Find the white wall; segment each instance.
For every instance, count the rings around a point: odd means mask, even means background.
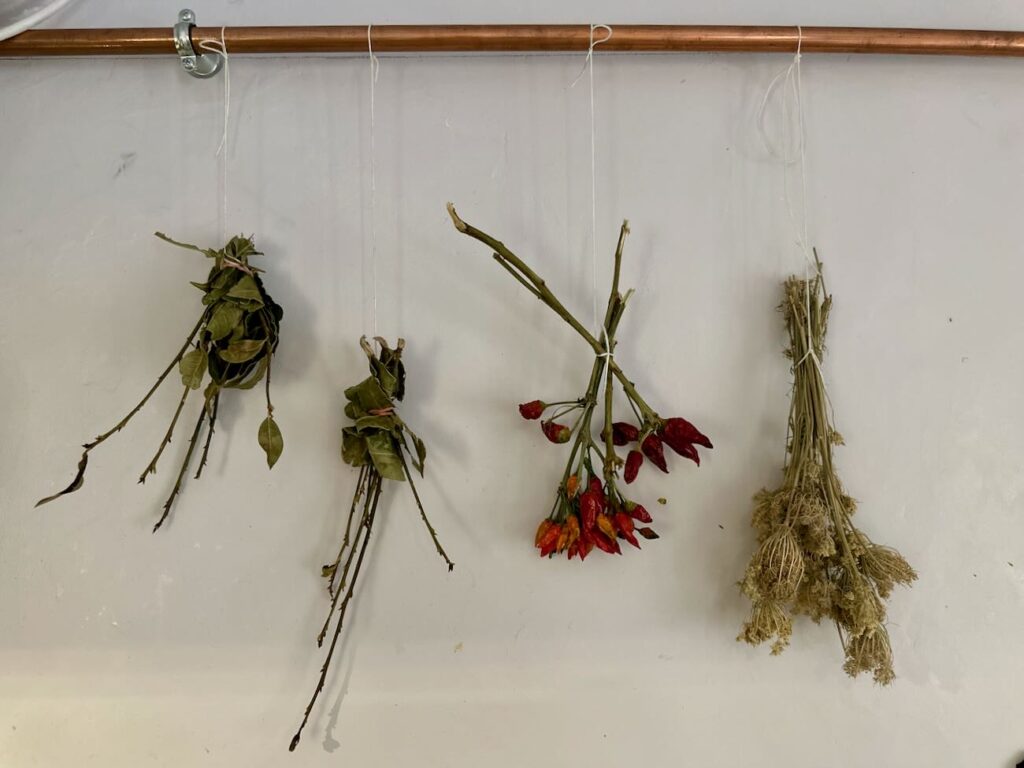
[[[1009,766],[1022,757],[1024,588],[1022,492],[1024,329],[1020,321],[1024,76],[1017,60],[805,57],[811,228],[837,301],[826,367],[839,425],[849,444],[837,454],[843,478],[861,504],[859,523],[876,539],[899,547],[920,571],[920,583],[895,595],[889,612],[899,680],[888,690],[844,677],[835,630],[800,621],[793,645],[780,659],[733,641],[748,606],[734,586],[751,551],[750,495],[779,480],[789,382],[777,305],[779,280],[800,266],[781,197],[782,169],[764,153],[753,125],[758,101],[784,55],[599,56],[597,176],[602,283],[619,220],[633,222],[624,279],[640,293],[622,328],[620,359],[663,412],[690,416],[717,444],[703,466],[642,478],[643,498],[670,497],[655,513],[662,540],[619,558],[541,562],[529,541],[550,500],[564,455],[516,416],[517,401],[577,393],[586,378],[588,351],[446,220],[445,201],[531,258],[584,317],[590,309],[590,181],[586,87],[569,88],[581,56],[383,58],[377,92],[379,327],[409,340],[410,394],[402,412],[431,445],[424,499],[458,568],[447,575],[403,492],[390,498],[340,662],[298,753],[285,752],[322,660],[312,640],[326,608],[318,566],[333,554],[355,476],[338,458],[342,389],[365,373],[356,338],[368,325],[368,66],[363,58],[233,59],[228,228],[257,234],[270,290],[286,310],[273,387],[287,450],[269,473],[254,439],[262,408],[257,392],[226,397],[208,476],[188,485],[167,530],[149,534],[186,440],[176,440],[160,473],[143,487],[133,481],[159,439],[178,393],[170,385],[126,432],[96,452],[83,490],[38,511],[32,502],[70,479],[81,442],[113,423],[153,380],[194,320],[204,261],[151,238],[156,228],[193,242],[219,242],[221,81],[192,81],[169,60],[0,61],[0,387],[5,440],[0,441],[0,761],[2,766],[526,766]],[[706,3],[684,14],[675,3],[518,3],[499,9],[450,0],[335,9],[331,3],[197,3],[200,23],[523,21],[808,22],[1024,28],[1019,3]],[[178,7],[156,2],[84,3],[54,22],[62,26],[168,24]]]

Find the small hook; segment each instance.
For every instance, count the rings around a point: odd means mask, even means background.
[[[194,12],[189,9],[182,9],[178,15],[178,20],[173,29],[175,46],[180,58],[183,69],[191,76],[202,79],[210,78],[219,72],[223,65],[224,56],[215,52],[205,53],[197,55],[193,49],[191,37],[191,29],[195,25],[196,17]]]

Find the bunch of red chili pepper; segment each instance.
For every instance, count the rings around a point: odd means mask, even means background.
[[[647,525],[653,520],[644,506],[626,498],[619,486],[619,469],[626,484],[633,483],[646,459],[665,473],[669,472],[664,446],[699,465],[698,447],[712,448],[712,442],[688,420],[678,417],[663,419],[645,401],[614,359],[616,330],[632,291],[619,293],[621,262],[629,222],[622,222],[615,254],[613,278],[599,339],[588,331],[560,302],[543,279],[499,241],[461,220],[450,203],[448,209],[457,230],[491,247],[495,260],[566,322],[594,349],[595,358],[586,392],[579,399],[549,403],[537,400],[519,405],[520,414],[526,420],[540,420],[541,429],[550,442],[560,444],[572,443],[570,454],[551,512],[537,529],[535,544],[544,558],[565,552],[570,560],[578,555],[582,561],[596,548],[609,554],[621,554],[620,538],[639,548],[638,535],[646,539],[658,539],[657,533]],[[639,424],[612,421],[612,407],[616,383],[620,386]],[[593,435],[593,419],[599,404],[603,406],[604,425],[598,442]],[[615,450],[633,445],[622,459]],[[561,422],[573,416],[571,426]]]

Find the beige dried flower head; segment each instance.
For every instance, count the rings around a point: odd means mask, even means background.
[[[794,613],[806,615],[816,623],[820,622],[822,618],[833,618],[833,605],[836,586],[830,579],[827,566],[827,560],[819,558],[809,558],[805,563],[805,575],[800,585],[793,603],[792,609]]]
[[[879,595],[883,598],[888,598],[895,584],[908,585],[918,578],[916,572],[899,552],[892,548],[874,544],[869,544],[861,558],[861,562],[864,573],[873,580]]]
[[[765,540],[785,518],[785,501],[786,495],[781,490],[771,491],[763,489],[754,496],[755,505],[751,524],[757,530],[759,542]]]
[[[783,528],[776,531],[764,541],[752,559],[749,568],[758,585],[760,593],[773,600],[784,603],[793,598],[804,575],[804,561],[796,537],[790,528]]]
[[[843,668],[852,678],[863,672],[872,672],[875,682],[885,686],[891,683],[895,676],[892,665],[892,653],[888,633],[884,626],[880,623],[868,628],[858,635],[848,637],[846,643],[846,661]]]
[[[756,600],[753,605],[749,621],[744,624],[737,640],[746,642],[752,645],[758,645],[775,637],[770,654],[779,655],[789,643],[792,632],[792,624],[791,619],[783,607],[773,600]]]
[[[836,546],[833,533],[830,529],[828,510],[820,494],[809,494],[803,493],[798,496],[799,501],[794,511],[796,520],[798,536],[802,547],[806,552],[821,557],[828,557],[836,553]]]
[[[844,571],[834,595],[833,614],[836,621],[847,634],[854,636],[860,635],[877,624],[885,621],[885,608],[870,582],[858,571],[852,573]]]

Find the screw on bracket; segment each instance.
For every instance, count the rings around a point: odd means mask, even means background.
[[[175,47],[178,53],[183,69],[191,76],[202,79],[210,78],[218,73],[223,65],[224,58],[220,53],[210,52],[196,55],[191,38],[191,30],[196,20],[195,13],[189,9],[182,9],[178,15],[178,20],[173,29]]]

